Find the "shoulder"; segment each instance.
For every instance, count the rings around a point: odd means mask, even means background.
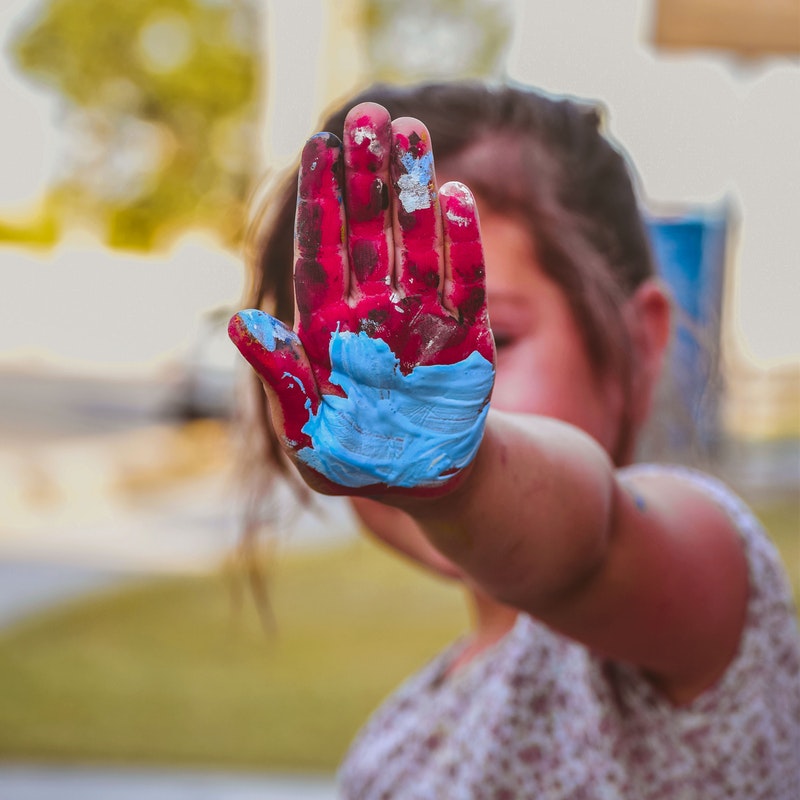
[[[745,617],[736,654],[710,696],[721,701],[727,688],[732,703],[742,694],[744,686],[756,687],[764,683],[771,694],[777,691],[776,676],[784,676],[783,690],[788,700],[793,701],[800,726],[800,635],[792,592],[779,552],[753,511],[734,491],[718,478],[697,470],[676,465],[642,464],[620,470],[620,479],[636,486],[655,480],[661,485],[679,486],[690,495],[720,511],[736,535],[746,563],[747,573],[747,593]]]
[[[779,553],[753,511],[735,491],[717,477],[693,468],[676,465],[647,463],[634,465],[618,471],[619,480],[624,484],[635,487],[655,483],[683,494],[719,511],[737,537],[748,564],[751,600],[760,598],[765,592],[777,598],[782,598],[791,604],[791,589],[786,578]]]
[[[740,792],[757,773],[764,797],[796,797],[800,743],[800,634],[790,586],[778,552],[754,514],[730,488],[716,478],[694,470],[670,466],[644,465],[623,469],[621,478],[639,486],[639,481],[677,481],[710,499],[728,518],[739,539],[746,563],[748,584],[745,617],[735,653],[717,680],[688,703],[675,708],[640,670],[628,664],[598,662],[598,671],[610,682],[611,696],[619,699],[627,712],[623,718],[633,720],[637,737],[652,736],[660,742],[665,721],[695,759],[712,771],[727,754],[736,753],[723,775],[726,786],[736,786]],[[695,737],[696,730],[703,730],[702,740]]]

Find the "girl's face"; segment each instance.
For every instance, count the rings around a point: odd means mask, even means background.
[[[503,411],[547,416],[573,424],[591,435],[610,453],[614,453],[621,431],[623,403],[619,382],[611,380],[601,381],[594,374],[570,306],[561,288],[545,274],[537,262],[528,232],[520,222],[497,214],[480,215],[487,274],[489,313],[497,348],[497,370],[491,407]],[[387,544],[441,575],[459,578],[460,570],[434,550],[417,527],[397,512],[371,500],[355,497],[354,506],[368,527]]]
[[[548,416],[575,425],[591,435],[610,453],[614,453],[621,432],[623,399],[620,383],[612,379],[601,380],[595,375],[567,298],[560,286],[547,276],[538,263],[528,232],[518,220],[491,213],[480,218],[487,273],[487,284],[490,320],[497,348],[497,373],[491,405],[498,410]]]

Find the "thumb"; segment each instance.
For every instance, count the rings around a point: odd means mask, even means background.
[[[259,310],[250,309],[239,312],[232,317],[228,326],[228,333],[230,338],[261,379],[267,393],[271,412],[276,431],[287,446],[295,451],[311,444],[310,437],[301,431],[312,413],[317,411],[320,399],[315,380],[300,338],[282,322]]]

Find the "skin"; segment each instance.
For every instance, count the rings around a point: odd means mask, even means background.
[[[502,636],[522,610],[603,655],[638,665],[675,704],[687,704],[718,680],[735,654],[744,621],[748,584],[745,557],[730,521],[707,497],[678,477],[620,478],[608,455],[621,438],[624,393],[616,380],[595,375],[565,296],[539,266],[531,237],[514,219],[488,215],[479,228],[476,209],[464,187],[449,182],[436,191],[433,174],[420,204],[402,202],[410,158],[430,153],[430,138],[423,124],[408,117],[392,122],[383,108],[365,103],[351,111],[345,126],[344,153],[328,134],[309,140],[300,175],[295,276],[298,310],[297,332],[269,350],[253,338],[240,315],[231,320],[231,337],[264,381],[275,425],[296,463],[307,413],[332,391],[327,344],[335,327],[367,331],[389,343],[405,371],[422,364],[454,364],[474,351],[495,360],[486,304],[487,288],[497,349],[495,389],[482,441],[474,461],[437,488],[375,485],[349,491],[298,462],[298,468],[311,487],[323,492],[354,495],[354,506],[375,535],[410,558],[442,574],[463,580],[473,601],[477,629],[461,663]],[[627,410],[636,429],[646,418],[669,334],[668,300],[656,283],[647,282],[629,299],[624,311],[634,351],[634,403]],[[305,392],[287,384],[287,368],[303,378]]]
[[[253,329],[258,310],[234,316],[229,326],[230,336],[259,374],[272,401],[277,430],[311,488],[334,495],[350,491],[307,467],[298,454],[317,445],[304,429],[310,411],[315,415],[326,396],[342,396],[341,387],[331,381],[330,338],[340,332],[365,333],[388,344],[406,375],[418,367],[456,365],[477,354],[492,365],[495,353],[486,306],[485,273],[476,206],[468,188],[453,181],[436,190],[429,133],[418,121],[408,118],[391,122],[387,111],[376,104],[365,104],[351,111],[345,123],[343,145],[333,134],[317,134],[306,143],[301,159],[295,232],[295,284],[297,336],[276,320],[267,319],[272,341],[265,346]],[[380,482],[358,490],[362,494],[404,493],[408,490]],[[448,490],[451,480],[412,489],[411,494],[434,494]],[[413,179],[419,171],[426,179],[421,183]],[[359,429],[359,419],[354,419],[350,428]],[[417,171],[419,163],[431,166]]]

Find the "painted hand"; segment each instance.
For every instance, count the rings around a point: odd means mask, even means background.
[[[385,108],[367,102],[351,110],[345,122],[344,143],[328,132],[315,135],[305,145],[300,169],[295,234],[296,333],[262,311],[248,310],[234,316],[228,328],[231,338],[258,373],[268,393],[273,420],[287,450],[312,488],[328,493],[363,495],[393,492],[420,494],[447,487],[474,458],[482,437],[494,376],[494,347],[487,314],[483,256],[475,201],[466,187],[453,181],[436,190],[430,136],[420,121],[405,117],[392,122]]]

